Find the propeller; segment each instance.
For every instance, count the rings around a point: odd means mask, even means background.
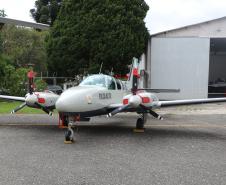
[[[51,116],[52,116],[52,112],[45,107],[40,104],[36,102],[35,101],[35,105],[41,109],[46,113]]]
[[[144,109],[145,110],[146,110],[154,117],[160,120],[163,120],[163,117],[162,117],[157,113],[151,109],[141,104],[140,103],[140,107]]]
[[[11,114],[13,114],[20,110],[26,106],[26,102],[23,103],[17,107],[13,110],[12,109]]]
[[[138,59],[134,58],[133,59],[133,63],[130,78],[131,76],[133,77],[132,81],[131,96],[127,99],[123,99],[127,101],[122,103],[124,104],[124,105],[114,110],[110,113],[109,112],[108,117],[110,117],[122,112],[128,108],[140,108],[146,111],[152,115],[154,117],[161,120],[163,119],[160,115],[155,112],[150,108],[143,105],[143,97],[140,96],[138,92],[139,91],[143,90],[153,92],[159,93],[162,92],[168,93],[175,92],[180,92],[180,90],[178,89],[158,89],[142,88],[138,88],[138,78],[140,78],[140,76],[138,72]],[[150,102],[149,96],[148,98],[148,102]]]
[[[120,107],[119,107],[111,112],[111,113],[108,114],[107,117],[111,117],[121,112],[122,112],[130,106],[129,103],[128,105],[124,105]]]
[[[28,88],[29,94],[32,94],[34,91],[34,81],[35,73],[31,70],[27,73],[28,81]]]
[[[46,113],[50,115],[52,115],[52,112],[44,106],[40,104],[37,102],[35,101],[38,100],[39,102],[39,97],[38,97],[39,95],[34,92],[34,88],[35,88],[34,84],[34,80],[35,74],[31,69],[27,74],[28,80],[28,93],[25,98],[25,102],[20,105],[13,110],[12,109],[11,114],[15,113],[20,110],[26,106],[28,106],[33,107],[30,105],[34,105],[42,110]]]

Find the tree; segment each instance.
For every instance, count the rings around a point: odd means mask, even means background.
[[[9,93],[10,95],[23,96],[26,94],[27,89],[25,86],[25,85],[27,81],[26,72],[27,74],[28,69],[24,68],[20,68],[16,69],[11,63],[11,62],[10,58],[4,55],[0,55],[0,93],[1,91]]]
[[[61,0],[36,0],[35,3],[35,8],[31,9],[30,12],[34,20],[39,23],[49,24],[52,25],[56,18],[60,8],[61,4]]]
[[[1,38],[3,43],[2,46],[2,52],[6,55],[11,58],[15,67],[25,67],[29,64],[34,64],[34,70],[38,72],[45,72],[47,69],[47,61],[46,63],[47,58],[45,44],[45,38],[47,33],[43,32],[38,32],[34,30],[18,27],[11,25],[5,25],[1,31]]]
[[[2,33],[0,31],[0,56],[2,54],[3,50],[3,44]]]
[[[0,11],[0,17],[6,17],[8,15],[5,14],[5,10],[3,9],[1,10]]]
[[[144,19],[148,10],[148,7],[144,0],[82,0],[78,1],[74,0],[67,0],[62,3],[61,9],[55,22],[48,39],[47,50],[49,66],[49,70],[54,71],[61,75],[68,75],[72,76],[87,70],[92,73],[97,71],[98,73],[101,63],[103,63],[103,70],[108,70],[109,71],[114,67],[114,72],[123,73],[127,70],[127,64],[129,64],[134,56],[139,57],[144,52],[147,40],[148,40],[148,32],[145,26]]]
[[[47,86],[47,83],[41,79],[35,79],[35,90],[38,91],[42,91],[46,90]]]

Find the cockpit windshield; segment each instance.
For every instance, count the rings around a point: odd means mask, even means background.
[[[114,78],[110,76],[99,74],[101,75],[95,75],[89,76],[82,81],[79,85],[82,86],[94,86],[105,87],[109,89],[113,89],[112,90],[116,89],[116,83]]]
[[[89,76],[83,80],[80,84],[80,85],[91,86],[89,85],[95,86],[106,87],[106,85],[105,76],[103,75],[91,75],[93,76]]]

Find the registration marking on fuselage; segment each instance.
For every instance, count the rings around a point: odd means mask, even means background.
[[[103,100],[106,99],[111,99],[112,95],[111,97],[111,93],[99,93],[99,99]]]

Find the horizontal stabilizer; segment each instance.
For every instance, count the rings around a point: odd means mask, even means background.
[[[176,93],[180,92],[180,89],[155,89],[147,88],[143,88],[141,89],[137,89],[140,90],[144,90],[149,92],[158,93]]]

